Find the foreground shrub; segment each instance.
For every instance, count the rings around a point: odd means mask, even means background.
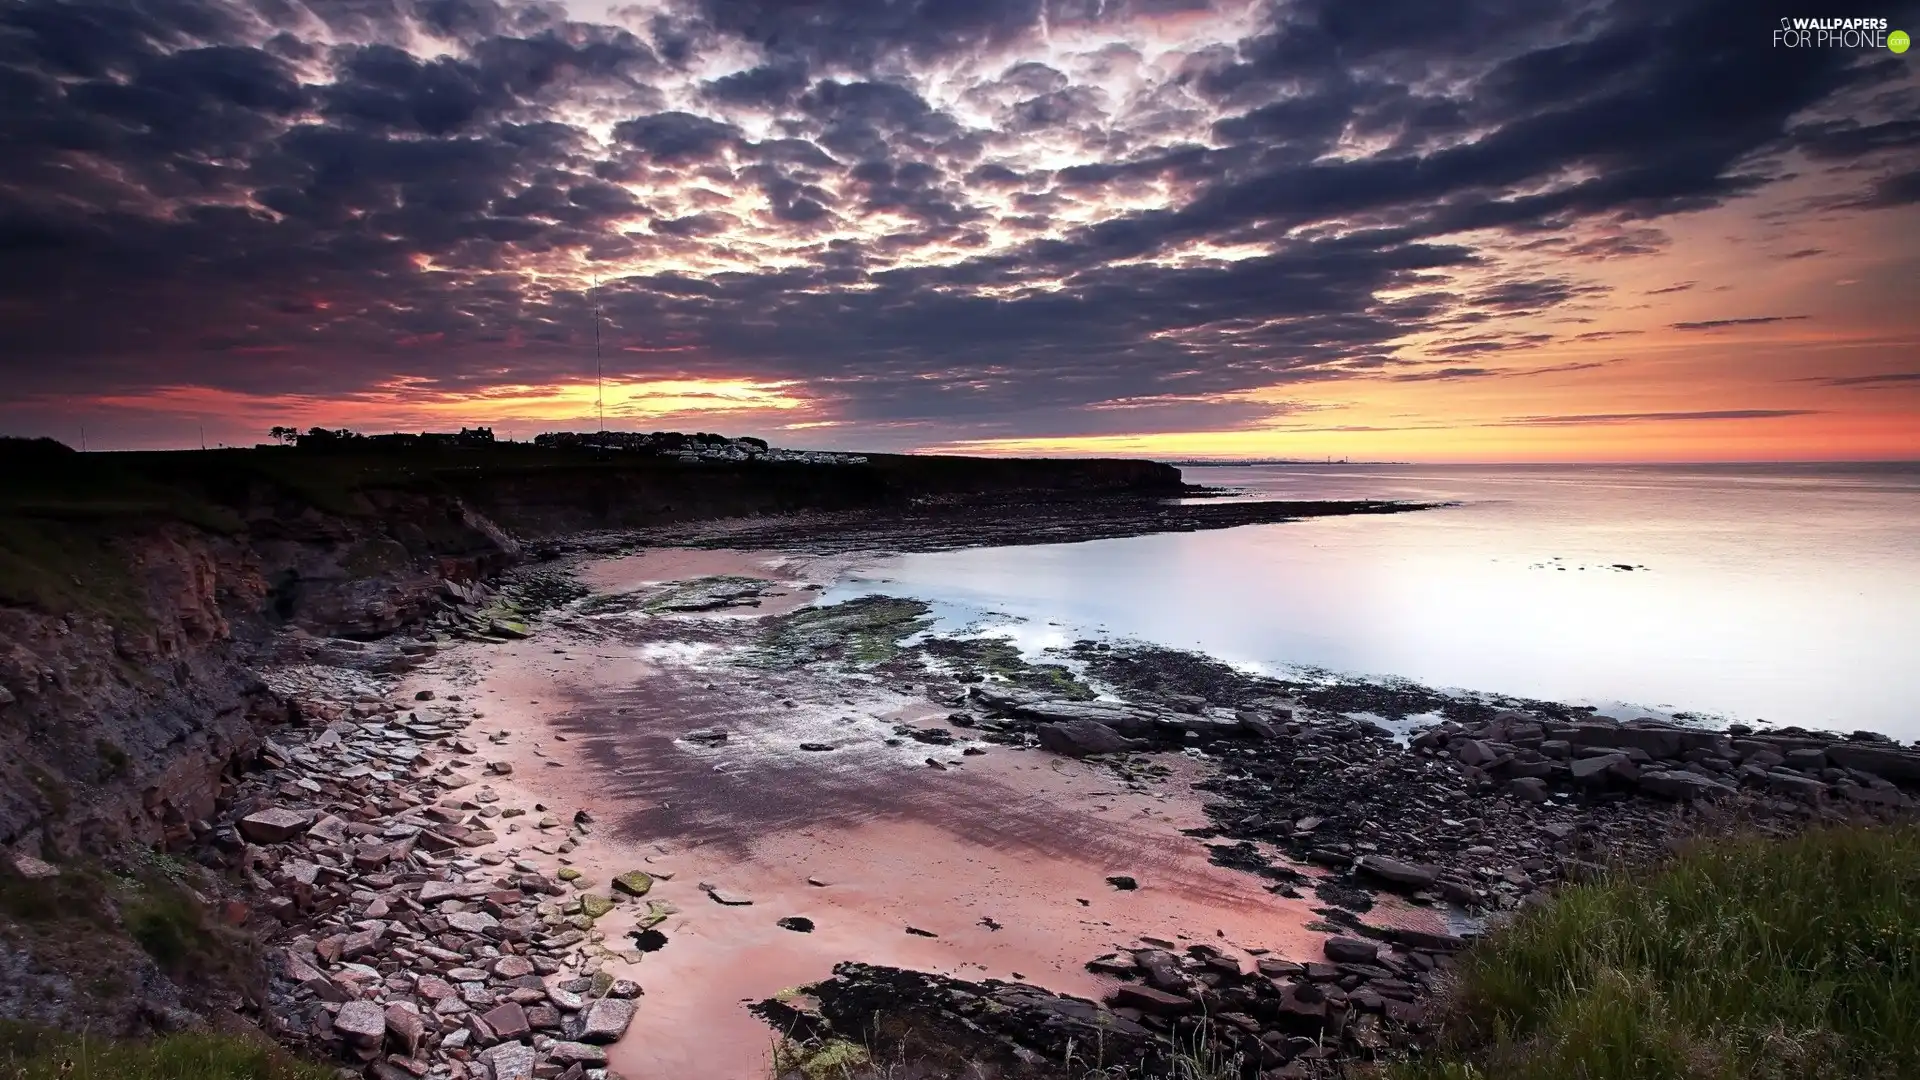
[[[0,1022],[0,1078],[7,1080],[335,1080],[335,1070],[323,1066],[296,1062],[263,1040],[216,1034],[181,1034],[146,1042],[99,1040]]]
[[[1749,837],[1699,841],[1661,869],[1561,889],[1546,903],[1519,916],[1463,957],[1437,1049],[1390,1071],[1395,1080],[1709,1080],[1920,1077],[1920,827],[1823,828],[1783,840]]]

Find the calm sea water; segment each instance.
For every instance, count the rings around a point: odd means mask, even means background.
[[[1920,739],[1920,463],[1669,466],[1304,466],[1187,468],[1188,481],[1243,490],[1249,497],[1374,498],[1456,502],[1456,506],[1405,515],[1343,518],[1059,545],[982,549],[879,559],[851,573],[823,598],[827,602],[875,592],[933,600],[945,626],[1009,635],[1034,651],[1089,635],[1197,649],[1261,671],[1309,668],[1602,706],[1612,712],[1683,711],[1729,720],[1882,731],[1903,739]]]

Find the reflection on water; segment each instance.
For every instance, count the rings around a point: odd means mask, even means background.
[[[1460,504],[1418,514],[1319,519],[1288,524],[1044,546],[979,549],[876,560],[836,585],[827,601],[875,591],[939,600],[959,611],[1008,615],[987,620],[1030,647],[1063,644],[1091,632],[1204,650],[1229,661],[1270,668],[1300,665],[1568,701],[1631,703],[1753,721],[1881,730],[1907,740],[1920,735],[1920,464],[1761,466],[1305,466],[1188,468],[1188,481],[1289,498],[1395,498]]]

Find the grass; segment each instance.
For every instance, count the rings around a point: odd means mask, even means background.
[[[214,921],[192,891],[200,869],[165,856],[145,854],[114,870],[91,864],[66,864],[57,877],[29,880],[0,869],[0,933],[29,941],[35,952],[66,970],[116,974],[127,950],[143,951],[162,971],[179,980],[239,986],[252,982],[256,948],[245,933]]]
[[[1102,1065],[1099,1047],[1075,1047],[1062,1064],[1030,1067],[1012,1074],[976,1062],[959,1060],[946,1047],[910,1049],[913,1039],[894,1040],[891,1054],[877,1051],[860,1041],[838,1037],[775,1039],[768,1069],[772,1080],[932,1080],[936,1078],[983,1077],[1015,1075],[1033,1080],[1240,1080],[1241,1062],[1208,1046],[1188,1050],[1170,1039],[1163,1068],[1148,1072],[1140,1068]]]
[[[334,1080],[337,1071],[324,1066],[298,1062],[259,1039],[213,1034],[181,1034],[146,1042],[99,1040],[0,1021],[0,1080]]]
[[[585,527],[634,527],[661,522],[745,514],[905,505],[916,498],[1017,491],[1073,493],[1116,489],[1164,492],[1178,489],[1178,470],[1145,462],[987,459],[876,455],[859,467],[786,463],[681,464],[677,459],[541,448],[525,444],[397,449],[355,443],[322,450],[275,448],[81,454],[52,441],[0,438],[0,601],[63,615],[75,611],[105,616],[120,624],[144,623],[145,597],[120,542],[159,525],[185,526],[221,535],[240,535],[262,518],[296,519],[310,509],[341,518],[381,521],[391,502],[417,496],[459,497],[504,528],[530,534]],[[377,542],[350,553],[349,570],[376,574],[409,557],[398,545]],[[423,540],[468,541],[460,520],[428,516],[411,522]]]
[[[1697,841],[1661,870],[1560,889],[1546,904],[1520,915],[1462,958],[1436,1049],[1386,1070],[1388,1080],[1788,1080],[1843,1077],[1878,1080],[1920,1076],[1920,827],[1826,827],[1783,840],[1744,836]]]

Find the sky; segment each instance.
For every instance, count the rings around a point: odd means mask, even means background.
[[[1920,3],[1679,0],[571,0],[10,0],[0,7],[0,434],[53,437],[94,450],[256,444],[275,425],[383,431],[492,426],[500,437],[607,428],[745,433],[797,447],[1019,454],[1493,461],[1920,458],[1920,54],[1869,44],[1781,46],[1783,17],[1869,17],[1920,34]]]

